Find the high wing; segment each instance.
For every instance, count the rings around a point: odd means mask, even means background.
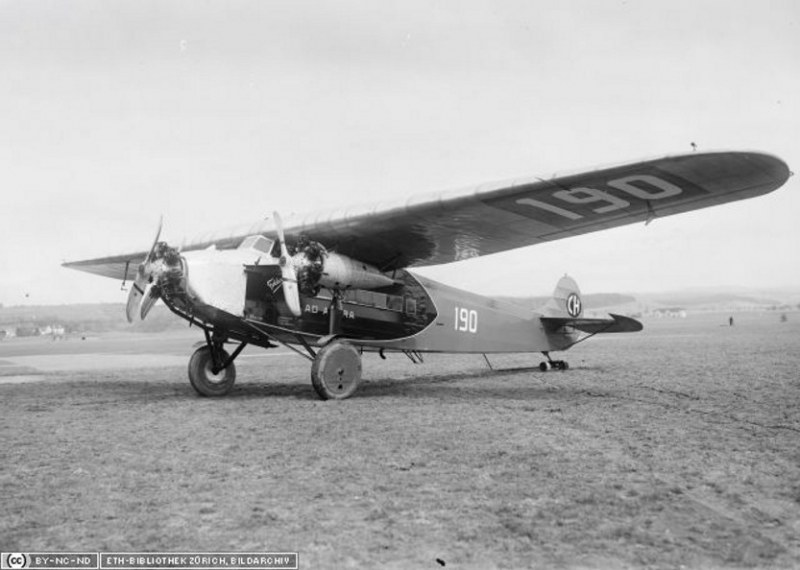
[[[775,156],[753,152],[710,152],[671,156],[547,178],[535,177],[481,185],[465,189],[417,196],[401,201],[291,217],[284,224],[286,235],[304,235],[332,250],[383,270],[446,263],[629,224],[766,194],[782,186],[791,174],[787,165]],[[269,219],[219,232],[210,232],[182,244],[183,251],[214,246],[221,249],[237,247],[246,236],[257,234],[276,237],[274,221]],[[68,267],[118,279],[133,277],[146,252],[137,253],[63,264]]]

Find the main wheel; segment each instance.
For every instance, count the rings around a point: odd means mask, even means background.
[[[360,382],[362,370],[361,358],[355,347],[348,343],[335,340],[318,351],[313,363],[311,373],[312,384],[319,397],[324,400],[331,399],[345,399],[352,395],[356,390]]]
[[[195,351],[189,360],[188,371],[189,379],[192,386],[200,395],[212,397],[226,395],[234,385],[236,374],[235,364],[231,362],[227,367],[216,374],[212,372],[213,362],[211,355],[211,349],[207,346],[202,346]],[[219,349],[218,358],[223,362],[228,359],[229,355],[224,349]]]

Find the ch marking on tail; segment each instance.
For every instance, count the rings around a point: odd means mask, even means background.
[[[578,317],[581,312],[581,301],[578,295],[572,292],[567,298],[566,303],[566,307],[568,314],[572,317]]]

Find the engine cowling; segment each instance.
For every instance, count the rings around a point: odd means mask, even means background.
[[[322,245],[317,242],[302,239],[296,246],[296,252],[292,259],[297,271],[298,284],[302,293],[309,295],[316,295],[322,287],[333,289],[376,289],[394,285],[395,281],[382,273],[375,267],[355,260],[347,256],[328,251]]]
[[[323,265],[323,271],[320,284],[326,287],[342,289],[347,288],[374,289],[394,285],[395,281],[382,273],[376,268],[340,254],[330,253],[326,258]]]

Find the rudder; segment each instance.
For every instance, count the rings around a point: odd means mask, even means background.
[[[579,287],[576,281],[571,277],[565,274],[558,282],[552,296],[547,302],[542,309],[542,315],[550,317],[580,318],[583,314],[583,304]]]

